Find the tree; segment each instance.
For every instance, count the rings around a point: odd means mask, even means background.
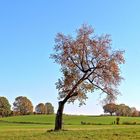
[[[46,106],[42,103],[39,103],[35,108],[36,113],[42,114],[46,114],[47,110]]]
[[[133,112],[132,117],[138,117],[139,115],[139,110],[138,112],[137,110]]]
[[[29,114],[33,112],[33,107],[32,102],[26,97],[20,96],[16,98],[14,103],[13,104],[14,108],[13,106],[13,110],[16,112],[19,112],[21,116],[22,115],[26,115]]]
[[[63,77],[56,82],[56,87],[59,93],[59,99],[60,99],[55,122],[55,130],[59,130],[62,129],[62,116],[65,103],[70,102],[74,102],[76,99],[80,101],[80,105],[84,104],[87,97],[87,92],[92,92],[96,90],[100,90],[105,93],[106,93],[109,98],[113,98],[117,96],[119,92],[118,93],[117,86],[119,85],[122,78],[120,75],[120,69],[119,65],[124,63],[123,51],[112,51],[111,46],[111,40],[109,35],[100,36],[99,38],[97,35],[90,36],[94,33],[92,27],[84,25],[77,31],[77,35],[75,39],[68,35],[68,36],[58,33],[55,39],[55,43],[54,52],[51,56],[55,61],[57,63],[61,65],[61,70]]]
[[[9,102],[6,97],[0,97],[0,116],[4,117],[10,115],[11,111],[11,108],[10,110],[11,106]]]
[[[112,115],[112,114],[116,112],[117,108],[116,104],[112,103],[108,104],[107,104],[103,106],[104,112],[105,113],[110,113],[111,117]]]
[[[117,109],[115,113],[116,113],[117,116],[131,116],[131,108],[128,106],[124,104],[119,104],[121,105],[117,105]]]
[[[54,108],[52,104],[48,102],[48,103],[45,104],[46,108],[46,114],[53,114],[54,112]]]
[[[138,117],[139,116],[139,112],[135,107],[131,107],[131,116],[134,117]]]

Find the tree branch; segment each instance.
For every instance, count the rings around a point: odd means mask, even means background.
[[[73,87],[70,91],[62,102],[65,103],[66,103],[68,99],[74,95],[73,93],[74,91],[77,87],[77,86],[83,82],[85,77],[87,73],[86,73],[82,76],[83,77],[78,80],[78,81]]]
[[[69,57],[73,63],[73,64],[77,66],[75,67],[78,67],[80,71],[81,70],[83,73],[83,69],[80,68],[78,64],[76,64],[72,57],[70,55]]]
[[[109,95],[112,93],[108,93],[105,89],[101,87],[96,84],[95,84],[89,79],[87,80],[94,86],[98,88],[104,92],[105,93]]]

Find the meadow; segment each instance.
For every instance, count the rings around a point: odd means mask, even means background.
[[[0,118],[0,140],[78,140],[110,140],[140,140],[140,117],[120,117],[120,124],[118,125],[112,123],[116,120],[116,116],[84,116],[64,115],[63,117],[64,119],[63,124],[63,131],[57,132],[49,131],[54,128],[54,124],[55,116],[53,115],[28,115],[26,116],[17,116],[4,118]],[[86,122],[86,124],[82,125],[81,122]]]

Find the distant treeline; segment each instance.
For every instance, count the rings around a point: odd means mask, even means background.
[[[11,110],[11,106],[7,98],[5,97],[1,97],[0,95],[0,116],[3,117],[11,116],[22,115],[37,114],[53,114],[54,112],[54,108],[52,104],[48,102],[46,103],[39,103],[39,104],[35,106],[35,111],[33,111],[33,105],[32,103],[27,97],[21,96],[16,97],[14,103],[13,102],[13,107]]]
[[[121,116],[127,116],[136,117],[140,116],[140,111],[139,111],[134,107],[129,107],[128,105],[122,104],[109,103],[103,106],[104,112],[105,113],[110,113],[111,117],[112,115]]]

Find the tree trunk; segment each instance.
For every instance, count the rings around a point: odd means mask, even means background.
[[[76,95],[78,94],[74,95],[74,91],[77,87],[77,86],[83,82],[85,77],[86,77],[86,73],[87,74],[86,72],[81,79],[77,82],[67,95],[64,99],[63,101],[59,101],[59,104],[56,116],[55,122],[55,126],[54,130],[57,131],[62,129],[62,117],[63,113],[64,105],[68,100],[70,98],[73,96],[78,96]]]
[[[59,104],[56,116],[55,121],[55,129],[53,130],[57,131],[62,129],[62,118],[64,106],[64,103],[61,101],[60,100]]]

